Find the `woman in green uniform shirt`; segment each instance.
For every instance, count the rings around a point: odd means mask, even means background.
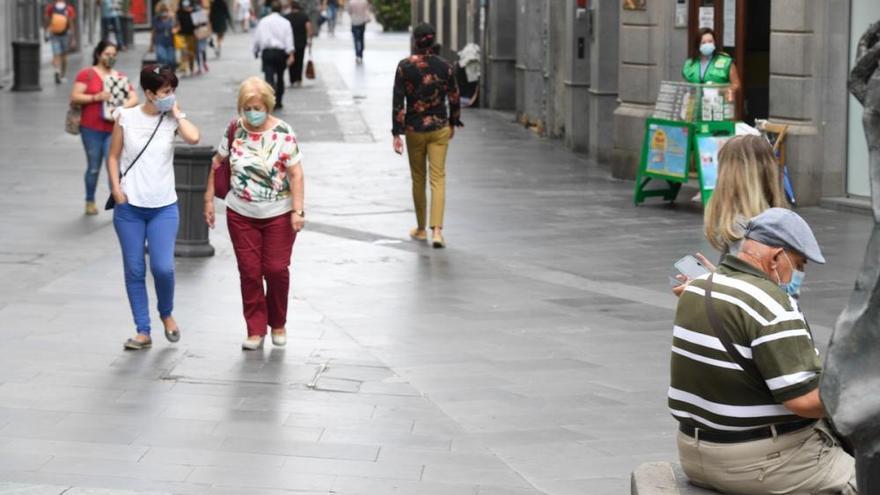
[[[696,40],[699,56],[686,60],[682,72],[684,78],[687,82],[697,84],[709,84],[730,85],[728,98],[732,101],[737,97],[740,89],[740,79],[732,57],[718,49],[715,43],[716,39],[714,31],[708,27],[700,30]]]

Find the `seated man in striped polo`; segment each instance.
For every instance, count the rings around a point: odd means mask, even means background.
[[[726,256],[716,272],[693,281],[680,298],[675,319],[668,404],[673,416],[679,421],[678,448],[682,467],[692,483],[726,493],[747,494],[856,494],[854,459],[844,452],[823,419],[824,412],[818,389],[821,366],[808,324],[794,297],[798,294],[808,260],[820,264],[825,261],[810,227],[799,215],[787,209],[771,208],[749,222],[740,254]]]

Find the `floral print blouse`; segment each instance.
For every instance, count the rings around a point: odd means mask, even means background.
[[[447,126],[462,126],[460,119],[460,96],[452,65],[441,57],[433,54],[416,54],[400,61],[396,72],[393,95],[393,135],[400,135],[409,132],[428,132],[438,130]]]
[[[269,130],[257,133],[246,131],[240,119],[236,122],[230,151],[228,144],[228,128],[217,148],[219,156],[230,158],[231,177],[230,192],[226,199],[227,206],[239,214],[253,218],[269,218],[287,213],[292,209],[291,192],[287,169],[301,162],[302,156],[295,134],[289,124],[280,120]]]

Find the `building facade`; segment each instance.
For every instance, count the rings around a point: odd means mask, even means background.
[[[480,104],[485,107],[515,111],[519,121],[546,136],[559,139],[571,149],[587,153],[609,167],[616,178],[634,178],[641,153],[646,118],[651,115],[661,80],[680,81],[683,64],[696,50],[695,34],[703,26],[714,28],[725,51],[733,55],[744,84],[738,113],[748,122],[758,117],[789,125],[787,160],[798,204],[812,206],[830,198],[868,197],[867,149],[861,127],[861,108],[847,93],[846,82],[860,36],[871,22],[880,21],[880,1],[868,0],[413,0],[413,22],[426,21],[436,25],[447,58],[469,41],[481,45],[484,60]]]

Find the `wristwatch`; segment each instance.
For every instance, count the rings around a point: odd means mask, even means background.
[[[177,120],[180,120],[187,119],[187,114],[182,112],[181,112],[179,116],[178,115]]]
[[[304,210],[293,210],[292,213],[304,218],[305,216]]]

